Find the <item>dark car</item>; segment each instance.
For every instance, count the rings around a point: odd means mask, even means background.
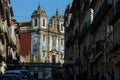
[[[22,80],[22,78],[20,76],[12,74],[3,74],[5,75],[0,75],[0,80]]]
[[[28,71],[26,70],[8,70],[10,71],[6,71],[5,74],[12,74],[17,75],[21,77],[23,78],[21,79],[28,80],[29,80],[30,77]]]

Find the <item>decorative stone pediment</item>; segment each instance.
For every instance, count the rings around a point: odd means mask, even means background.
[[[55,49],[51,49],[50,53],[60,53]]]

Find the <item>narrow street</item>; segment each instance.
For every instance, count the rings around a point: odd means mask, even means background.
[[[0,0],[0,80],[120,80],[120,0],[63,0],[65,1],[59,0]]]

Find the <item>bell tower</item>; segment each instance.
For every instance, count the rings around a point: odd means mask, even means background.
[[[47,34],[48,36],[47,31],[48,25],[47,27],[48,23],[48,17],[45,10],[42,10],[41,5],[40,7],[40,3],[39,2],[37,9],[38,10],[33,11],[31,18],[32,18],[32,28],[33,32],[31,33],[31,37],[32,41],[31,44],[33,44],[32,47],[32,51],[31,52],[33,53],[34,57],[34,62],[45,62],[45,59],[48,59],[46,58],[47,56]]]

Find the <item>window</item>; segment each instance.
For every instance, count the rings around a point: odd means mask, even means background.
[[[35,26],[37,26],[37,19],[35,19]]]
[[[45,19],[43,19],[43,26],[45,26]]]
[[[45,57],[45,52],[43,50],[43,57]]]
[[[61,39],[61,45],[63,45],[63,39]]]
[[[45,35],[43,35],[43,41],[45,41]]]
[[[56,63],[56,56],[54,55],[52,55],[52,63]]]
[[[61,24],[61,31],[63,31],[63,24]]]
[[[61,60],[63,60],[63,54],[61,54]]]
[[[53,36],[53,48],[56,48],[56,38],[57,37]]]

